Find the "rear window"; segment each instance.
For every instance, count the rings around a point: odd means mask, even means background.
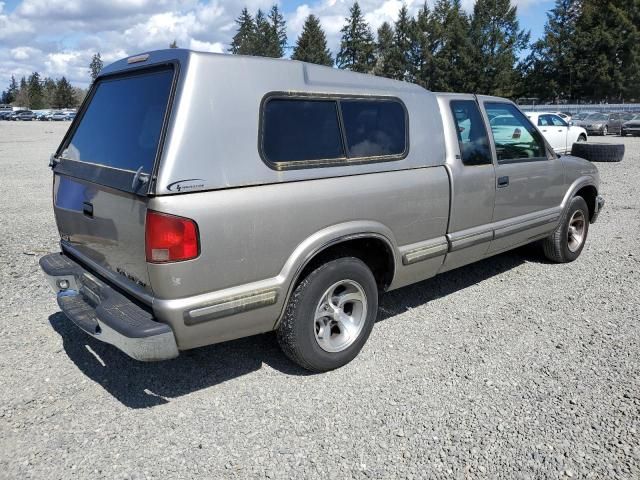
[[[169,100],[173,76],[173,67],[165,67],[160,69],[137,74],[98,80],[97,86],[88,106],[85,111],[62,156],[72,160],[136,172],[141,166],[143,172],[151,173],[154,165],[163,123]]]

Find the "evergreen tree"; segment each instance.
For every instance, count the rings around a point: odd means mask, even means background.
[[[238,27],[237,31],[232,40],[229,51],[234,54],[245,55],[251,55],[253,52],[255,41],[256,26],[254,20],[245,7],[236,21]]]
[[[399,12],[394,28],[394,41],[388,60],[389,65],[390,77],[399,80],[413,80],[411,56],[411,52],[414,23],[413,19],[409,16],[406,4],[403,4]]]
[[[534,96],[541,100],[549,100],[572,99],[575,74],[576,23],[581,11],[582,0],[556,0],[555,7],[548,13],[543,37],[531,45],[531,52],[522,63],[521,68],[523,79],[521,95]]]
[[[321,27],[319,19],[315,15],[311,14],[306,19],[301,33],[293,50],[292,59],[308,62],[321,65],[332,66],[334,62],[330,51],[327,47],[326,36]]]
[[[179,48],[176,39],[175,39],[169,44],[169,48],[171,49],[175,49]]]
[[[55,98],[55,108],[64,108],[71,107],[75,105],[74,93],[73,89],[71,85],[64,76],[57,81],[56,95]]]
[[[274,4],[269,12],[266,31],[264,32],[266,49],[264,56],[276,58],[281,58],[284,54],[284,50],[286,46],[287,39],[286,32],[286,23],[282,14],[279,10],[278,6]]]
[[[269,22],[264,13],[260,8],[256,13],[255,20],[255,26],[254,26],[252,46],[250,55],[261,56],[268,56],[269,47],[268,43],[269,39],[269,33],[271,28]]]
[[[22,107],[29,108],[30,104],[29,91],[27,81],[25,77],[23,76],[20,81],[20,85],[15,98],[14,103],[18,106]]]
[[[477,93],[498,95],[508,97],[513,95],[518,78],[514,67],[520,51],[526,47],[529,41],[530,33],[520,30],[517,18],[517,8],[511,4],[511,0],[477,0],[474,7],[470,31],[470,38],[472,50],[472,66],[470,87]]]
[[[574,51],[576,78],[572,85],[582,97],[595,101],[603,100],[616,102],[640,97],[640,5],[638,0],[609,0],[605,2],[593,0],[584,0],[581,14],[576,22],[575,37],[579,40]]]
[[[373,71],[376,75],[385,77],[392,78],[392,72],[390,58],[394,43],[394,30],[388,22],[384,22],[379,28],[377,32],[377,38],[375,54],[375,65]]]
[[[461,5],[461,0],[438,0],[434,8],[432,25],[438,40],[438,42],[433,61],[433,80],[431,84],[432,89],[438,91],[467,92],[471,90],[470,80],[472,73],[471,45],[469,38],[469,20]]]
[[[43,88],[41,83],[40,76],[38,72],[33,72],[29,78],[27,82],[28,86],[29,106],[30,109],[42,109],[44,105],[44,101]]]
[[[434,55],[438,47],[438,43],[442,33],[440,29],[440,25],[436,22],[434,16],[425,2],[418,12],[411,31],[410,48],[409,60],[411,65],[411,80],[428,89],[434,89],[434,79],[439,75],[435,70]]]
[[[366,73],[371,72],[375,64],[374,51],[375,53],[375,45],[372,33],[357,2],[355,2],[350,9],[349,17],[346,19],[346,23],[341,30],[342,36],[340,50],[337,56],[336,63],[339,68],[351,70],[357,72]]]
[[[103,61],[101,60],[101,56],[99,52],[94,54],[90,63],[89,67],[89,71],[91,78],[92,83],[96,79],[103,67]]]
[[[14,75],[11,76],[11,81],[8,88],[6,92],[5,102],[3,103],[9,104],[14,102],[18,93],[19,89],[18,84],[16,80]]]
[[[57,85],[54,79],[48,77],[43,80],[43,92],[44,102],[45,108],[54,108],[55,104],[57,89]]]

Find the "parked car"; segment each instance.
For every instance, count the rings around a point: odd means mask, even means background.
[[[620,135],[623,136],[629,135],[636,136],[640,136],[640,114],[636,114],[631,118],[626,121],[622,126]]]
[[[76,114],[76,112],[72,111],[70,112],[65,112],[65,120],[72,120],[75,118]]]
[[[581,158],[558,156],[517,106],[507,99],[467,94],[435,94],[413,84],[294,61],[221,55],[170,49],[123,59],[105,68],[93,84],[79,122],[70,129],[52,158],[54,208],[62,252],[43,256],[39,263],[52,284],[61,310],[82,330],[140,360],[160,360],[176,357],[179,351],[274,330],[285,354],[303,367],[316,372],[338,368],[355,358],[371,332],[377,315],[379,294],[541,239],[548,258],[555,262],[571,262],[581,254],[592,222],[603,207],[597,167]],[[494,132],[486,117],[511,116],[510,125],[521,130],[518,139]],[[202,100],[216,101],[216,109]]]
[[[41,111],[36,113],[34,118],[39,121],[47,121],[49,116],[51,115],[51,112],[47,111]]]
[[[573,125],[582,126],[580,122],[581,122],[588,116],[596,112],[580,112],[573,115],[572,116]]]
[[[12,120],[21,121],[31,121],[33,120],[35,116],[33,112],[29,110],[21,110],[13,113],[15,114],[11,116]]]
[[[62,121],[67,120],[67,114],[63,112],[53,112],[49,115],[47,119],[50,121]]]
[[[554,115],[556,115],[563,119],[566,123],[572,122],[571,121],[572,119],[572,115],[568,113],[562,112],[555,112]]]
[[[565,153],[571,151],[573,143],[587,141],[587,133],[585,129],[567,122],[558,115],[544,112],[527,112],[526,115],[538,128],[555,151],[559,153]]]
[[[10,116],[14,113],[13,112],[12,110],[7,110],[5,111],[1,111],[0,114],[0,120],[9,120]]]
[[[584,119],[580,121],[578,125],[586,129],[587,133],[606,136],[610,133],[619,133],[623,122],[621,113],[594,113],[589,115]]]

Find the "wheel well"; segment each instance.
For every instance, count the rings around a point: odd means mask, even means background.
[[[390,284],[393,278],[395,265],[393,252],[390,246],[384,241],[378,238],[372,237],[367,237],[363,238],[349,239],[335,244],[331,245],[317,253],[303,268],[296,280],[296,285],[311,272],[323,264],[340,257],[351,256],[355,257],[363,261],[371,270],[376,280],[379,291],[385,291]]]
[[[586,140],[585,141],[587,140],[587,135],[583,133],[581,133],[578,138],[582,138]]]
[[[589,217],[591,221],[595,212],[596,204],[597,191],[595,187],[591,185],[589,185],[580,189],[576,194],[576,196],[581,196],[586,202],[589,209]]]

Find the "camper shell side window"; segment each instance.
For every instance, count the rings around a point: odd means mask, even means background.
[[[259,150],[262,159],[270,168],[278,170],[345,165],[400,160],[407,156],[409,148],[409,136],[408,113],[402,101],[394,97],[389,97],[307,94],[272,93],[265,96],[260,109]]]

